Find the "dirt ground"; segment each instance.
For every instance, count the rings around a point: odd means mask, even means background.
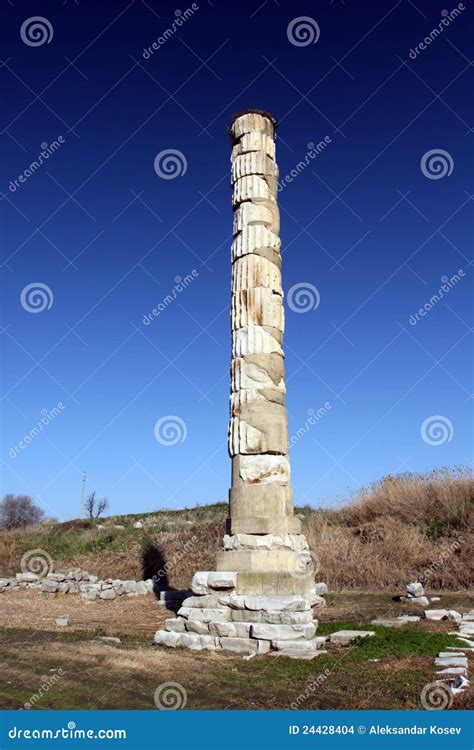
[[[248,661],[225,653],[166,649],[153,647],[153,635],[167,617],[174,616],[151,596],[86,603],[77,596],[46,595],[33,591],[3,593],[0,600],[0,708],[156,709],[155,692],[168,682],[179,683],[181,707],[188,709],[256,709],[421,708],[420,695],[424,686],[435,679],[434,656],[456,641],[447,634],[454,629],[452,623],[423,621],[397,630],[370,627],[370,620],[379,615],[415,614],[414,610],[393,602],[388,595],[351,593],[328,596],[328,606],[319,612],[319,634],[350,626],[376,629],[376,634],[369,642],[344,648],[328,646],[326,653],[311,661],[297,661],[279,657],[256,657]],[[464,593],[443,594],[441,601],[434,606],[453,607],[462,612],[474,607],[474,601]],[[453,703],[452,709],[474,707],[472,692],[468,691]],[[56,627],[55,618],[69,617],[68,627]],[[121,643],[101,641],[100,636],[120,637]]]

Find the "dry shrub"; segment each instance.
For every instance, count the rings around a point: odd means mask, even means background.
[[[340,510],[341,520],[349,526],[353,526],[374,520],[384,516],[391,516],[405,523],[434,529],[438,526],[443,533],[455,530],[470,529],[472,525],[474,498],[474,479],[469,469],[465,467],[459,467],[452,470],[446,469],[439,469],[423,475],[410,473],[395,476],[391,475],[351,495],[350,505]]]
[[[407,581],[423,576],[431,589],[444,588],[463,589],[473,585],[473,547],[472,522],[474,491],[474,480],[466,468],[452,470],[438,470],[426,475],[406,474],[394,477],[390,476],[353,495],[351,504],[335,512],[310,514],[306,531],[311,548],[320,563],[319,580],[325,580],[331,589],[352,588],[402,588]]]

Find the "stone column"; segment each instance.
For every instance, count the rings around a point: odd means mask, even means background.
[[[290,474],[283,343],[284,317],[280,247],[280,223],[277,195],[278,170],[275,160],[275,121],[270,114],[252,111],[240,114],[233,119],[230,132],[232,142],[231,169],[234,238],[231,249],[232,271],[231,333],[232,343],[229,449],[232,462],[232,483],[229,499],[228,535],[224,539],[225,552],[218,554],[217,569],[239,571],[240,586],[256,593],[301,593],[314,588],[314,578],[305,538],[300,535],[300,521],[294,515]]]
[[[218,649],[247,653],[279,653],[307,659],[317,655],[315,633],[317,621],[313,619],[312,608],[326,603],[315,592],[314,570],[306,539],[300,532],[300,521],[294,515],[290,474],[283,343],[284,317],[277,194],[278,169],[275,160],[275,120],[268,113],[252,110],[234,116],[231,126],[232,201],[234,212],[234,237],[231,250],[232,268],[231,334],[232,340],[229,448],[232,464],[232,473],[227,530],[214,572],[197,572],[192,581],[192,596],[185,599],[176,619],[167,620],[164,629],[158,631],[155,638],[158,644]]]

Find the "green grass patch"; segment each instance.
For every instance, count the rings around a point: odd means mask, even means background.
[[[366,660],[388,656],[404,657],[410,655],[435,657],[441,651],[445,651],[449,646],[459,647],[456,637],[440,632],[429,632],[420,630],[415,627],[405,626],[398,628],[387,628],[359,622],[348,622],[346,623],[323,623],[318,626],[317,635],[326,635],[341,630],[371,630],[375,632],[374,636],[366,638],[361,638],[354,642],[355,649],[352,655],[357,660]]]

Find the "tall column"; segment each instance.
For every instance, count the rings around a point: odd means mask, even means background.
[[[275,121],[268,113],[251,110],[233,117],[230,131],[232,142],[232,200],[234,212],[234,237],[231,250],[232,270],[231,333],[232,341],[229,443],[232,471],[227,528],[222,550],[218,552],[216,570],[195,572],[192,583],[192,595],[184,600],[176,618],[167,620],[154,637],[157,645],[186,646],[195,649],[223,649],[239,653],[277,653],[299,658],[312,658],[317,655],[315,633],[317,625],[312,609],[325,603],[315,592],[314,572],[306,538],[300,531],[300,521],[294,515],[290,476],[283,342],[284,318],[277,194],[278,171],[275,160]]]
[[[224,540],[225,551],[218,555],[218,569],[239,571],[240,587],[262,593],[301,593],[314,588],[314,578],[305,538],[300,535],[300,520],[294,516],[290,472],[283,343],[284,315],[281,264],[280,220],[277,199],[278,170],[275,159],[275,120],[266,112],[249,111],[234,116],[230,130],[232,145],[231,168],[233,219],[231,330],[232,344],[229,449],[232,463],[232,478],[229,502],[228,534]]]

